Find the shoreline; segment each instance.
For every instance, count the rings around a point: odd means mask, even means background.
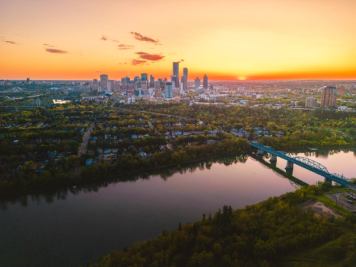
[[[203,214],[202,219],[188,224],[179,224],[176,230],[164,231],[153,239],[137,242],[124,249],[115,250],[88,264],[89,267],[114,267],[128,266],[151,267],[161,260],[160,255],[165,254],[164,261],[158,266],[188,266],[195,261],[196,254],[208,253],[209,257],[200,259],[199,264],[193,266],[300,266],[290,264],[296,262],[305,262],[305,266],[335,266],[335,263],[344,262],[350,264],[356,259],[355,250],[351,247],[345,248],[346,254],[341,258],[333,258],[333,255],[326,255],[331,258],[324,262],[319,256],[319,251],[324,249],[326,243],[327,247],[334,246],[340,238],[347,238],[349,243],[355,236],[354,232],[356,215],[349,212],[325,199],[325,195],[333,190],[323,184],[318,186],[310,186],[276,197],[272,197],[252,205],[248,205],[243,208],[234,210],[229,206],[225,206],[217,211],[214,216]],[[237,265],[232,262],[227,264],[226,259],[216,247],[217,243],[221,245],[226,254],[241,263]],[[246,236],[249,237],[237,247],[232,241]],[[310,258],[314,258],[312,265],[307,264]],[[261,251],[261,241],[267,244]],[[283,229],[283,236],[279,236],[279,230]],[[319,260],[321,265],[313,265]],[[304,255],[309,253],[307,261]]]
[[[247,149],[247,152],[241,152],[237,155],[226,154],[223,156],[220,155],[192,160],[175,164],[162,165],[139,170],[133,168],[130,170],[126,170],[114,169],[117,167],[114,164],[105,166],[104,169],[101,169],[101,164],[91,167],[83,167],[80,172],[71,177],[66,174],[62,176],[65,180],[63,184],[57,182],[63,182],[60,175],[49,184],[33,184],[26,188],[13,186],[8,187],[0,186],[0,202],[8,202],[15,201],[24,197],[35,195],[53,195],[62,192],[72,192],[101,187],[106,186],[111,183],[123,181],[135,181],[141,179],[147,179],[148,177],[153,175],[170,176],[176,172],[209,164],[223,162],[227,161],[233,163],[234,161],[245,160],[245,158],[250,157],[250,149]],[[298,148],[288,152],[293,154],[302,153],[328,154],[331,152],[346,152],[355,151],[353,146],[345,146],[339,147],[328,148],[322,147],[315,151],[307,151],[304,149]],[[99,169],[94,172],[92,171],[93,167]],[[288,178],[297,179],[296,177],[286,177]],[[353,179],[356,177],[347,177]],[[97,176],[100,172],[100,177]],[[103,179],[101,178],[107,176]]]

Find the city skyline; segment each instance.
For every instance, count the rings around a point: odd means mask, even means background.
[[[353,27],[356,23],[353,12],[356,8],[356,2],[348,0],[338,1],[253,1],[248,2],[227,0],[218,3],[211,1],[173,1],[168,3],[162,0],[144,1],[62,1],[61,2],[40,0],[32,3],[22,0],[1,2],[0,22],[3,27],[0,33],[0,53],[2,57],[0,64],[0,79],[45,79],[90,80],[104,73],[115,79],[146,72],[158,77],[171,77],[171,62],[182,62],[182,66],[188,66],[190,79],[209,73],[209,80],[250,80],[289,79],[356,79],[356,64],[352,59],[356,57],[356,40]],[[182,77],[177,77],[178,84]]]

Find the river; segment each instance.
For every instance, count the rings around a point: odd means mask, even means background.
[[[9,267],[40,267],[79,266],[97,258],[113,250],[125,247],[136,241],[153,238],[163,230],[169,230],[177,228],[179,222],[186,223],[200,219],[203,213],[207,214],[215,212],[224,205],[230,205],[235,209],[259,202],[272,196],[277,196],[296,189],[296,185],[285,177],[252,158],[248,157],[245,162],[239,162],[228,165],[220,163],[214,163],[208,166],[187,170],[163,178],[157,175],[131,182],[115,182],[94,191],[80,190],[50,197],[36,196],[18,199],[17,201],[0,203],[0,266]],[[342,151],[331,153],[299,155],[306,156],[323,164],[332,172],[340,173],[348,177],[356,177],[356,153]],[[310,184],[323,179],[308,171],[295,166],[293,175]],[[278,158],[277,166],[283,169],[286,162]]]

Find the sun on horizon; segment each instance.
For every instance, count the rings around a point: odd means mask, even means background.
[[[88,79],[97,78],[100,73],[106,73],[115,80],[128,75],[132,77],[143,72],[151,73],[157,77],[170,77],[172,61],[180,61],[182,66],[188,67],[190,79],[208,72],[210,80],[308,79],[356,79],[356,37],[355,33],[356,17],[356,1],[348,0],[333,1],[329,0],[302,1],[298,0],[284,1],[272,0],[268,1],[256,0],[249,1],[233,0],[212,1],[208,0],[182,1],[172,1],[156,0],[149,1],[133,0],[114,1],[108,0],[86,0],[68,1],[40,0],[36,1],[14,0],[1,2],[0,17],[1,30],[0,35],[0,79],[23,79],[27,77],[34,79]]]

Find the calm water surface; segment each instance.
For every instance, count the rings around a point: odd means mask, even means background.
[[[210,168],[197,169],[183,173],[176,173],[166,179],[156,176],[132,182],[117,182],[101,188],[96,192],[69,193],[64,198],[55,198],[50,201],[44,198],[29,199],[26,203],[19,201],[12,203],[2,203],[0,211],[0,266],[9,267],[56,266],[78,266],[103,255],[114,249],[125,247],[136,241],[152,238],[164,230],[175,229],[179,222],[185,223],[195,221],[205,214],[213,213],[224,205],[230,205],[234,208],[240,208],[283,193],[295,190],[295,184],[252,158],[248,158],[245,163],[240,162],[228,166],[218,163],[212,164]],[[343,174],[347,177],[356,177],[356,155],[352,152],[340,152],[327,155],[306,155],[327,166],[330,171]],[[323,178],[295,166],[294,176],[308,183],[315,183]],[[286,162],[279,159],[277,166],[283,169]]]

